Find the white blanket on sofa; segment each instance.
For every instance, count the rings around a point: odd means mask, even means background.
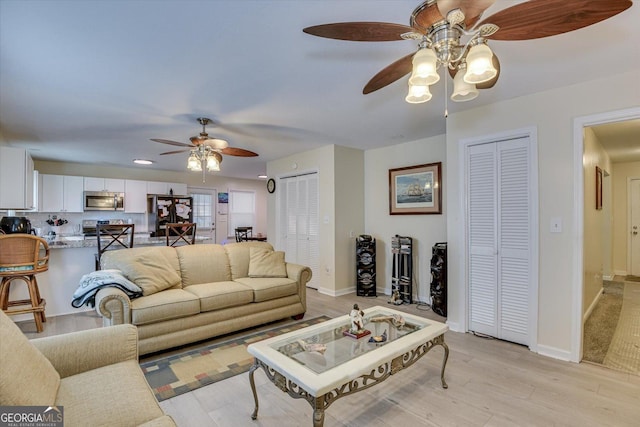
[[[142,296],[142,289],[134,283],[130,281],[124,276],[120,270],[107,269],[93,272],[86,274],[81,278],[79,286],[73,294],[73,299],[71,303],[73,307],[78,308],[85,304],[90,307],[95,307],[95,297],[98,291],[105,287],[116,287],[124,292],[132,299]]]

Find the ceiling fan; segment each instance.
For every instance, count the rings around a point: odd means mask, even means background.
[[[191,144],[169,140],[152,138],[151,141],[171,145],[188,148],[184,149],[160,153],[160,155],[168,155],[186,152],[190,152],[187,164],[188,169],[194,171],[202,171],[203,175],[203,182],[205,182],[205,171],[220,171],[220,165],[222,161],[222,154],[241,157],[255,157],[259,155],[255,152],[240,148],[230,147],[227,141],[223,139],[211,137],[206,133],[206,125],[214,123],[208,118],[201,117],[196,120],[202,125],[202,132],[198,135],[190,138]]]
[[[349,22],[326,24],[303,28],[304,33],[327,38],[354,41],[390,41],[407,39],[419,41],[418,50],[392,63],[376,74],[364,87],[363,94],[368,94],[382,88],[411,73],[406,101],[412,103],[425,102],[432,98],[428,87],[440,79],[438,68],[445,66],[453,79],[454,87],[451,99],[457,102],[471,100],[478,96],[478,89],[487,89],[494,86],[500,74],[500,63],[487,44],[487,40],[526,40],[552,36],[576,30],[607,19],[629,8],[633,3],[629,0],[530,0],[507,8],[480,21],[482,13],[494,4],[496,0],[427,0],[420,4],[413,12],[410,18],[410,26],[392,23],[376,22]]]

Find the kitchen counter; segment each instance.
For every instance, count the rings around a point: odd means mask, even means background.
[[[54,240],[47,239],[50,248],[53,249],[78,248],[93,247],[97,247],[97,238],[94,236],[56,236]],[[166,237],[149,237],[148,234],[134,235],[134,247],[143,246],[166,245]],[[213,238],[206,236],[196,236],[196,244],[209,243],[214,243]],[[108,242],[106,238],[104,242]]]

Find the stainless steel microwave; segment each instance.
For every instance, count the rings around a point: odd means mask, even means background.
[[[84,191],[84,211],[124,211],[124,193],[118,192],[94,192]]]

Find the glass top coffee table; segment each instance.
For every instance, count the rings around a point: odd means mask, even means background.
[[[252,344],[248,348],[248,352],[254,356],[254,363],[248,374],[255,402],[252,419],[256,420],[258,411],[258,400],[254,379],[255,369],[262,368],[271,382],[294,398],[306,399],[313,408],[313,427],[323,426],[324,411],[338,398],[366,389],[383,381],[393,374],[413,364],[436,345],[443,346],[444,356],[441,371],[442,388],[447,388],[444,375],[449,350],[444,340],[444,334],[449,328],[445,324],[377,305],[364,311],[364,328],[372,333],[357,339],[343,334],[351,327],[350,315],[346,315],[318,324]]]

